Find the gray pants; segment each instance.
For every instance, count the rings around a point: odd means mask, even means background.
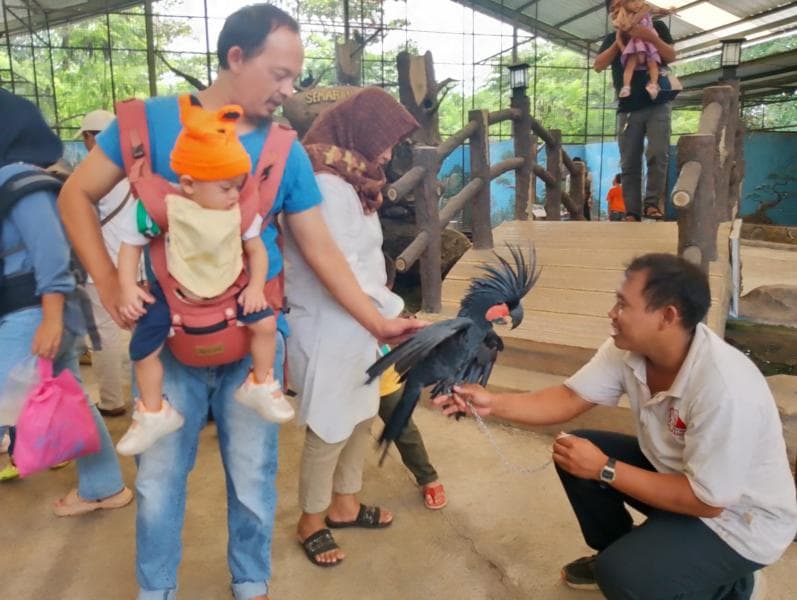
[[[617,114],[617,135],[621,161],[623,197],[626,205],[626,214],[639,218],[643,215],[642,188],[642,156],[644,151],[647,164],[647,178],[644,197],[644,207],[653,206],[658,208],[666,190],[671,130],[671,106],[667,104],[658,104],[636,111]],[[647,147],[644,146],[647,137]]]

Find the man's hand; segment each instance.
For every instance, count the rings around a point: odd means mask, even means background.
[[[44,318],[38,327],[34,335],[31,348],[31,353],[41,358],[53,360],[59,351],[63,333],[63,323],[62,318]]]
[[[238,303],[241,305],[243,314],[247,315],[264,310],[268,307],[264,294],[263,287],[255,285],[247,285],[239,296]]]
[[[418,330],[429,325],[429,322],[412,318],[395,318],[393,319],[385,319],[382,324],[376,336],[381,344],[386,344],[394,346],[413,336],[412,335]]]
[[[150,304],[155,303],[155,298],[140,286],[133,284],[122,286],[119,298],[119,312],[125,323],[133,323],[146,313],[145,303]],[[104,298],[102,298],[105,305]]]
[[[492,409],[494,399],[491,393],[484,389],[481,385],[475,384],[463,384],[453,388],[454,393],[450,396],[442,396],[432,399],[432,404],[437,407],[440,407],[443,413],[448,416],[459,413],[471,414],[471,410],[467,403],[470,403],[477,414],[483,417],[489,415]]]
[[[560,468],[574,476],[581,478],[599,480],[601,471],[608,461],[608,457],[596,446],[590,440],[564,433],[556,437],[553,446],[553,460]]]
[[[644,40],[644,41],[653,42],[659,39],[659,37],[655,30],[639,25],[635,25],[626,32],[630,38],[636,38]]]

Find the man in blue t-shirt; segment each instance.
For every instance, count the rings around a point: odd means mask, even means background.
[[[671,134],[671,107],[669,102],[653,101],[645,88],[648,77],[647,69],[634,72],[631,84],[631,95],[619,99],[617,113],[617,133],[622,169],[622,186],[626,209],[626,220],[638,221],[643,217],[657,219],[664,217],[658,204],[665,193]],[[654,30],[637,25],[628,32],[629,36],[649,42],[655,46],[661,56],[662,68],[676,59],[672,37],[668,27],[662,21],[654,21]],[[596,71],[601,72],[611,65],[614,88],[618,94],[623,84],[623,67],[621,61],[622,52],[616,40],[616,33],[613,31],[606,35],[593,64]],[[644,150],[647,162],[647,179],[643,202],[642,189],[642,157]],[[609,11],[613,0],[606,0],[606,7]]]
[[[231,399],[233,392],[248,374],[250,359],[211,368],[193,368],[181,364],[165,348],[160,357],[165,370],[163,389],[172,404],[185,416],[185,425],[140,455],[137,478],[137,576],[140,588],[138,600],[175,599],[185,501],[186,478],[194,463],[199,432],[205,423],[209,407],[215,417],[227,480],[229,538],[228,557],[236,600],[267,600],[270,565],[270,549],[276,501],[275,483],[278,426],[253,417],[247,408]],[[195,94],[206,109],[215,110],[227,104],[242,105],[245,115],[237,132],[255,165],[274,111],[293,93],[293,83],[301,71],[304,54],[296,20],[270,4],[257,4],[240,9],[227,18],[218,39],[219,75],[210,87]],[[306,259],[338,302],[378,339],[396,341],[420,326],[409,319],[384,319],[361,289],[328,231],[319,208],[321,199],[309,161],[300,144],[293,144],[272,213],[280,212]],[[106,253],[93,207],[124,175],[120,153],[118,127],[111,126],[64,186],[59,201],[64,224],[78,254],[95,282],[104,306],[120,325],[129,326],[119,311],[119,289],[115,267]],[[147,113],[154,171],[174,182],[176,177],[169,167],[169,155],[180,128],[176,98],[160,98],[147,101]],[[276,243],[276,228],[272,225],[262,233],[270,259],[268,279],[282,271],[282,257]],[[285,338],[278,335],[274,374],[280,380]]]

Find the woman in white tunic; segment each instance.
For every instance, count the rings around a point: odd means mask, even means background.
[[[290,378],[299,396],[299,423],[307,425],[300,472],[299,499],[302,512],[296,531],[310,561],[320,566],[335,566],[345,557],[328,528],[350,527],[381,528],[391,524],[393,516],[388,510],[360,505],[356,495],[361,490],[364,456],[370,437],[370,427],[379,407],[378,381],[365,385],[367,367],[378,357],[379,342],[328,293],[288,236],[286,247],[286,290],[291,309],[287,316],[291,332],[287,344]],[[322,113],[303,139],[324,199],[321,208],[328,227],[364,291],[387,318],[399,316],[404,301],[387,289],[384,261],[381,249],[383,238],[377,210],[382,201],[381,190],[385,183],[383,165],[390,159],[392,148],[419,126],[412,116],[388,94],[379,88],[368,88]]]

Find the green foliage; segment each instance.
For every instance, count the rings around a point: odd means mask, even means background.
[[[539,40],[535,54],[533,49],[521,53],[518,60],[530,64],[528,93],[532,104],[532,114],[548,128],[562,130],[565,141],[601,140],[601,134],[613,136],[615,119],[613,107],[607,107],[614,99],[609,75],[595,73],[585,57],[547,42]],[[510,94],[507,65],[494,64],[486,85],[470,97],[464,98],[461,94],[453,93],[443,101],[440,112],[441,132],[450,134],[461,128],[467,120],[467,111],[473,108],[482,108],[494,111],[508,107]],[[504,137],[510,134],[509,123],[491,127],[491,135]]]
[[[13,37],[9,64],[7,55],[3,57],[0,67],[12,66],[15,83],[14,92],[36,99],[45,117],[64,138],[72,137],[84,113],[100,108],[112,110],[114,101],[134,96],[145,97],[149,95],[144,9],[138,8],[122,14],[96,17],[54,28],[49,31],[49,48],[46,30],[30,36],[25,35]],[[189,39],[195,36],[188,22],[155,17],[153,27],[155,48],[164,48],[178,39]],[[203,80],[208,79],[205,54],[189,54],[164,53],[168,62],[183,71]],[[192,88],[181,78],[174,76],[161,59],[156,59],[158,93],[165,94],[184,92]],[[159,8],[167,11],[170,3],[162,2]]]
[[[10,52],[0,52],[0,84],[37,101],[46,117],[66,139],[71,137],[84,113],[99,108],[111,109],[114,101],[133,96],[149,96],[145,20],[141,6],[119,14],[103,15],[27,35],[15,35],[10,41]],[[613,139],[615,126],[614,97],[610,74],[591,71],[588,58],[541,40],[527,44],[519,59],[530,63],[528,92],[534,116],[549,129],[562,129],[565,142]],[[186,19],[168,18],[170,12],[182,12],[181,0],[162,0],[156,3],[153,32],[157,51],[155,81],[159,95],[188,92],[194,87],[175,70],[206,85],[217,60],[205,51],[204,31]],[[283,8],[294,11],[303,24],[307,53],[303,78],[319,79],[322,86],[335,84],[334,44],[343,34],[343,3],[338,0],[304,0],[300,2],[278,2]],[[422,51],[410,40],[405,47],[381,51],[384,33],[379,27],[399,28],[408,24],[401,19],[384,23],[384,5],[405,0],[363,0],[351,3],[351,36],[366,42],[363,60],[363,83],[382,85],[394,92],[397,79],[395,58],[399,50]],[[493,111],[508,107],[510,94],[506,65],[494,61],[485,84],[465,97],[463,87],[455,88],[443,101],[439,109],[441,134],[445,137],[463,127],[471,108],[484,108]],[[744,121],[750,129],[797,130],[797,97],[786,94],[743,106]],[[745,48],[743,58],[747,60],[797,48],[797,34]],[[695,131],[700,116],[696,110],[674,112],[673,136]],[[716,68],[719,58],[715,56],[678,65],[680,75]],[[508,122],[491,127],[491,136],[506,137],[510,132]],[[13,87],[8,76],[9,68],[13,70]],[[190,46],[198,51],[179,51]]]

